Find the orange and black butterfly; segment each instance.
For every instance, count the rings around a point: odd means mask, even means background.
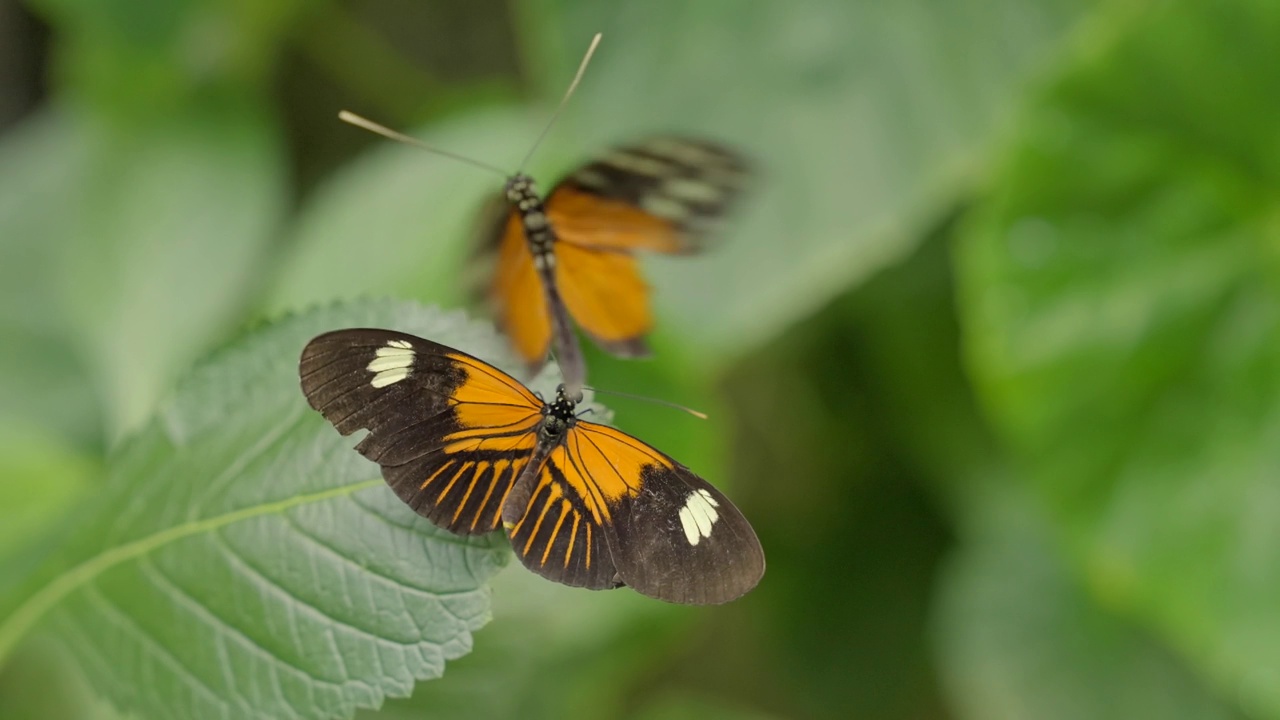
[[[485,230],[481,246],[496,257],[496,266],[485,291],[502,328],[525,363],[534,371],[543,365],[553,344],[567,384],[576,388],[576,341],[566,315],[603,350],[626,358],[648,355],[645,339],[653,327],[648,288],[642,277],[634,251],[686,254],[696,252],[747,183],[748,166],[741,156],[718,144],[684,137],[660,136],[619,148],[575,170],[554,186],[544,201],[529,176],[517,173],[506,182],[504,197],[508,209]]]
[[[639,250],[675,254],[694,253],[740,194],[748,178],[748,165],[740,155],[715,143],[679,136],[660,136],[620,148],[572,172],[553,187],[544,201],[530,177],[519,170],[512,176],[494,166],[433,147],[344,110],[341,120],[385,136],[490,170],[507,178],[498,208],[482,235],[481,254],[493,258],[492,276],[483,292],[494,308],[498,322],[531,372],[537,372],[553,350],[571,397],[579,397],[586,370],[570,318],[603,349],[618,356],[633,357],[648,355],[645,340],[653,325],[648,291],[633,253]],[[522,169],[575,89],[600,39],[596,34],[557,111],[524,160]]]
[[[533,572],[566,585],[602,590],[627,585],[648,596],[675,603],[714,604],[733,600],[756,586],[765,569],[764,553],[750,524],[720,491],[668,456],[617,429],[579,419],[574,400],[560,388],[553,403],[544,402],[509,375],[468,354],[407,334],[379,329],[347,329],[319,335],[306,346],[300,360],[301,387],[310,404],[346,435],[361,429],[370,431],[355,449],[380,465],[384,479],[404,502],[437,525],[458,534],[479,534],[505,528],[517,557]]]

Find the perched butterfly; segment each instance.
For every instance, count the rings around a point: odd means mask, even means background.
[[[731,601],[755,587],[765,570],[763,551],[749,523],[722,493],[668,456],[615,428],[580,420],[562,385],[553,403],[544,402],[509,375],[468,354],[408,334],[376,329],[347,329],[319,335],[306,346],[300,360],[301,387],[309,402],[345,435],[364,428],[370,432],[355,448],[380,465],[384,479],[405,503],[437,525],[458,534],[481,534],[505,527],[515,553],[532,572],[567,585],[600,590],[627,585],[643,594],[674,603],[713,604]]]
[[[531,372],[537,372],[553,348],[571,397],[578,398],[587,372],[570,318],[604,350],[629,358],[648,355],[644,339],[653,326],[648,291],[632,252],[640,250],[674,254],[693,253],[742,191],[748,176],[747,165],[741,156],[715,143],[675,136],[661,136],[620,148],[572,172],[553,187],[545,202],[529,176],[518,170],[513,176],[494,166],[433,147],[344,110],[339,118],[364,129],[493,171],[507,178],[498,206],[482,235],[481,255],[493,258],[492,276],[483,292],[494,308],[498,322]],[[576,88],[601,37],[596,34],[560,104],[519,168],[524,167]]]

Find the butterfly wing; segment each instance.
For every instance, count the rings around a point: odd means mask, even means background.
[[[531,371],[535,372],[545,363],[552,336],[551,324],[542,280],[537,274],[518,214],[510,210],[501,226],[500,239],[497,244],[497,260],[490,288],[490,299],[500,328],[508,337],[519,356]]]
[[[580,484],[571,482],[556,462],[548,459],[536,475],[528,503],[519,512],[519,519],[508,530],[513,550],[527,568],[548,579],[572,586],[598,590],[614,588],[620,585],[609,548],[607,534],[600,517],[593,513],[590,496],[579,491]]]
[[[550,579],[599,589],[623,583],[648,596],[681,604],[720,604],[735,599],[754,587],[764,574],[764,553],[749,523],[721,492],[669,457],[619,430],[592,423],[579,422],[543,464],[525,514],[511,532],[515,553],[528,568]]]
[[[300,363],[301,387],[309,402],[345,436],[363,428],[370,432],[355,448],[381,466],[383,477],[403,501],[436,524],[458,534],[481,534],[499,528],[502,502],[533,454],[542,403],[513,378],[469,355],[411,335],[379,329],[350,329],[327,333],[314,338],[303,351]]]
[[[548,217],[559,241],[586,248],[627,252],[642,250],[667,253],[695,253],[713,233],[719,220],[735,205],[746,185],[751,171],[744,157],[716,143],[675,136],[657,136],[614,150],[568,175],[554,187],[546,203]]]
[[[676,137],[656,137],[634,145],[621,147],[572,173],[554,188],[546,203],[547,217],[557,236],[555,281],[570,315],[598,345],[617,356],[636,357],[649,354],[644,339],[653,326],[648,290],[632,252],[638,250],[677,254],[699,250],[719,219],[730,209],[746,182],[748,170],[743,158],[716,144]]]

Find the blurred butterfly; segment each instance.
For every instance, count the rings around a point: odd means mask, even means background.
[[[542,367],[553,349],[571,397],[579,397],[586,369],[570,318],[603,349],[621,357],[647,356],[645,338],[653,326],[648,290],[632,252],[642,250],[672,254],[694,253],[742,191],[749,173],[743,157],[718,144],[684,137],[660,136],[617,149],[572,172],[553,187],[545,202],[529,176],[518,170],[513,176],[491,165],[438,149],[344,110],[338,117],[364,129],[493,171],[507,177],[503,193],[490,203],[479,249],[492,274],[482,291],[493,307],[498,323],[532,374]],[[560,105],[519,167],[525,166],[578,84],[601,37],[597,33]]]
[[[369,433],[355,448],[380,466],[384,479],[404,502],[437,525],[459,535],[482,534],[504,527],[516,555],[527,568],[550,580],[577,587],[605,589],[628,585],[644,595],[675,603],[714,604],[733,600],[756,586],[765,569],[764,553],[750,524],[721,492],[667,455],[614,428],[581,420],[574,400],[560,387],[554,402],[546,403],[509,375],[468,354],[409,334],[377,329],[346,329],[320,335],[305,346],[300,361],[301,387],[309,402],[345,436],[363,428]]]
[[[743,158],[721,145],[685,137],[659,136],[619,148],[579,168],[554,185],[544,202],[529,175],[517,174],[507,181],[503,198],[505,211],[490,219],[482,237],[481,250],[497,258],[486,293],[502,328],[520,357],[534,372],[546,361],[558,319],[567,314],[598,346],[614,355],[639,358],[648,354],[645,338],[653,326],[648,289],[633,252],[639,250],[683,255],[699,250],[718,219],[728,211],[746,183],[748,170]],[[568,382],[573,368],[563,368]]]

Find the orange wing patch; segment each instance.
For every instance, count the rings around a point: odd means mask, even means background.
[[[454,405],[454,413],[461,428],[445,436],[443,450],[448,454],[491,450],[504,452],[519,451],[532,451],[536,443],[536,427],[541,418],[541,402],[524,387],[496,369],[482,365],[464,355],[448,355],[465,373],[465,379],[453,392],[451,400]]]
[[[506,427],[525,417],[540,418],[542,402],[521,384],[501,371],[459,353],[447,355],[465,375],[465,379],[453,391],[451,397],[459,423],[465,428],[485,428]]]
[[[646,355],[640,340],[652,329],[653,321],[649,305],[649,289],[640,274],[637,259],[625,253],[587,249],[573,244],[561,243],[556,248],[556,282],[567,309],[581,329],[609,351],[624,355]]]
[[[498,316],[499,323],[523,361],[529,365],[540,365],[545,360],[551,338],[551,329],[545,294],[533,263],[518,213],[512,211],[508,215],[500,244],[497,267],[491,287],[490,296]]]
[[[546,204],[547,215],[559,241],[585,248],[623,252],[641,250],[675,254],[693,251],[672,223],[626,202],[609,199],[565,185],[556,188],[549,197]]]
[[[609,427],[592,423],[579,422],[562,445],[552,452],[551,460],[563,473],[565,481],[582,500],[596,523],[607,524],[612,521],[610,506],[625,497],[634,497],[641,491],[646,466],[672,468],[672,461],[626,434]]]

